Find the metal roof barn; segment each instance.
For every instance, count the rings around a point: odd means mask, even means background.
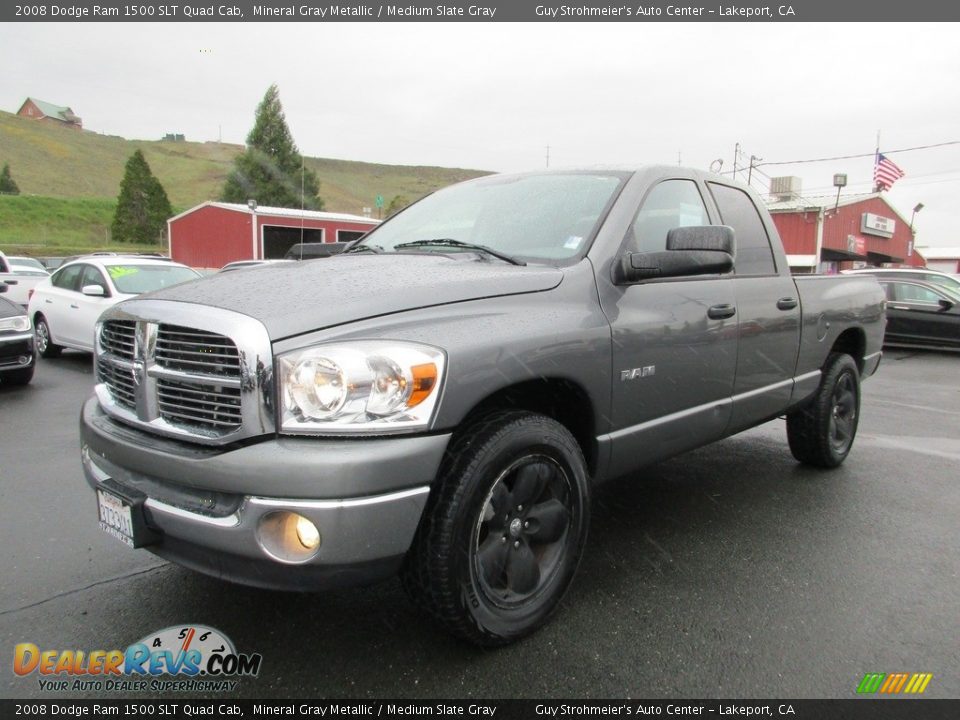
[[[300,242],[344,242],[354,240],[378,225],[380,221],[357,215],[270,207],[207,201],[168,220],[168,233],[171,257],[176,261],[198,268],[219,268],[230,262],[241,260],[282,258],[291,246]]]

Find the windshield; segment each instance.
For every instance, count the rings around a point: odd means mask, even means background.
[[[40,271],[47,274],[47,271],[43,264],[33,258],[23,257],[8,257],[8,260],[13,270],[16,272],[23,270]]]
[[[111,265],[106,268],[118,292],[125,294],[138,294],[166,288],[185,281],[199,278],[200,274],[189,268],[181,266],[149,265],[125,264],[123,265]]]
[[[923,275],[922,280],[931,284],[939,286],[949,291],[952,295],[956,296],[960,295],[960,280],[949,276],[935,275]]]
[[[569,173],[551,173],[542,175],[494,176],[441,190],[410,207],[364,237],[359,244],[384,251],[395,251],[401,244],[427,240],[449,240],[483,246],[512,256],[535,260],[562,261],[581,255],[585,250],[590,236],[623,181],[623,177],[617,174]],[[444,253],[473,250],[439,243],[412,247],[400,251],[436,251]]]

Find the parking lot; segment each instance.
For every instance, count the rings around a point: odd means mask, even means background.
[[[202,576],[126,547],[97,529],[95,500],[79,469],[77,415],[92,383],[90,356],[69,351],[57,360],[42,360],[33,383],[25,388],[0,387],[0,513],[4,549],[0,561],[0,645],[4,658],[0,692],[5,697],[59,697],[39,690],[36,676],[15,678],[9,663],[15,643],[32,642],[44,649],[120,649],[156,630],[185,623],[207,624],[226,633],[241,652],[263,654],[260,677],[241,680],[236,697],[569,697],[811,697],[850,698],[866,672],[933,672],[926,697],[960,696],[958,625],[960,614],[960,356],[943,353],[888,351],[877,375],[865,383],[859,436],[847,463],[832,473],[800,467],[789,454],[782,420],[646,470],[638,476],[606,486],[596,494],[590,541],[578,576],[554,622],[526,641],[498,651],[480,651],[449,638],[408,603],[397,582],[322,594],[284,594],[236,586]]]

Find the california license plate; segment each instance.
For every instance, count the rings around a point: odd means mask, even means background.
[[[99,517],[99,527],[103,531],[132,548],[135,547],[133,518],[131,505],[119,497],[101,489],[97,489]]]

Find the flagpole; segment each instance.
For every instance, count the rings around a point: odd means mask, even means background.
[[[879,128],[877,131],[876,144],[875,156],[874,173],[874,192],[880,192],[880,185],[876,179],[876,169],[879,164],[880,146],[880,134],[881,132]]]

